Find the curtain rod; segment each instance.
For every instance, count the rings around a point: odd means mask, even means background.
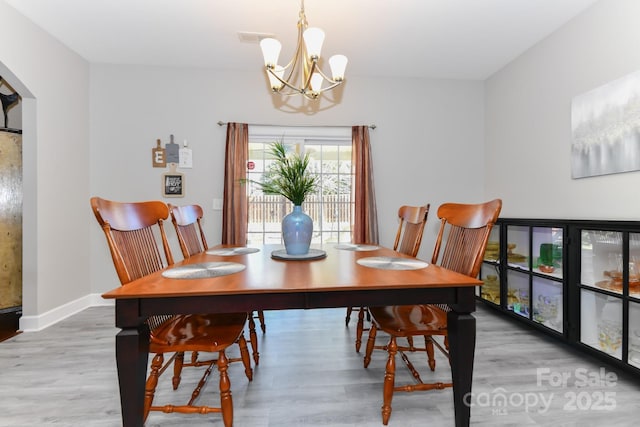
[[[249,125],[258,126],[263,126],[286,127],[351,127],[353,126],[344,125],[340,126],[328,125],[281,125],[267,124],[263,124],[249,123]],[[220,126],[223,126],[228,124],[228,122],[219,121],[216,123]],[[377,126],[374,124],[372,124],[367,126],[370,128],[375,130]]]

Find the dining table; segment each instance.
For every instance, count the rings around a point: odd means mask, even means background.
[[[262,310],[310,309],[318,308],[423,304],[429,303],[446,304],[452,309],[447,313],[450,361],[456,426],[469,426],[470,406],[476,331],[476,321],[472,314],[475,310],[477,288],[482,281],[400,253],[379,245],[326,244],[312,246],[307,255],[288,255],[281,245],[259,245],[244,247],[218,245],[137,280],[104,293],[102,298],[115,300],[115,326],[120,329],[115,338],[116,359],[123,427],[143,426],[143,404],[148,361],[149,333],[146,321],[150,316],[164,314],[192,314],[246,312]]]

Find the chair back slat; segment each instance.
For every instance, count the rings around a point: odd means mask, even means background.
[[[169,204],[168,206],[170,214],[184,258],[188,258],[193,255],[207,250],[208,247],[202,225],[203,211],[199,205],[195,205],[177,206]]]
[[[150,317],[149,317],[146,322],[152,334],[151,337],[152,341],[154,338],[153,333],[155,330],[166,322],[174,317],[173,315],[154,315]]]
[[[419,251],[428,214],[429,208],[429,204],[417,207],[411,206],[401,206],[398,211],[399,224],[394,245],[394,250],[413,257],[417,256]]]
[[[483,257],[491,230],[499,215],[502,204],[501,199],[496,199],[489,202],[478,204],[467,204],[447,203],[442,205],[438,210],[438,216],[441,220],[441,225],[436,242],[432,259],[432,263],[437,264],[460,273],[473,277],[477,277],[481,266]],[[440,259],[441,245],[446,234],[445,246]]]
[[[441,260],[440,265],[448,269],[470,276],[476,276],[475,268],[478,264],[477,259],[482,257],[484,243],[487,230],[489,227],[470,229],[455,226],[451,226]]]
[[[183,256],[187,258],[193,255],[204,251],[198,231],[196,228],[196,223],[188,225],[177,225],[176,231],[178,236],[181,243],[181,248],[183,251]]]
[[[127,272],[126,283],[150,274],[163,268],[164,266],[162,257],[157,245],[153,234],[151,228],[143,228],[145,229],[127,231],[111,230],[112,235],[122,258],[122,263]]]

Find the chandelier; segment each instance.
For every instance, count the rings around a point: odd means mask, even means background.
[[[345,55],[334,55],[328,60],[333,78],[328,77],[320,68],[318,64],[322,45],[324,40],[324,33],[321,29],[313,27],[309,28],[304,10],[304,0],[301,0],[301,7],[297,25],[298,29],[297,46],[293,57],[288,64],[284,66],[278,65],[278,59],[282,45],[279,41],[273,38],[265,38],[260,41],[261,49],[264,57],[265,69],[273,92],[288,96],[300,94],[309,99],[316,99],[324,92],[332,89],[343,83],[345,70],[348,60]]]

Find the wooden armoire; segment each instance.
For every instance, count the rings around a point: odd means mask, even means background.
[[[22,313],[22,202],[23,198],[22,185],[22,136],[21,131],[0,128],[0,340],[16,333],[19,327],[19,319]]]

